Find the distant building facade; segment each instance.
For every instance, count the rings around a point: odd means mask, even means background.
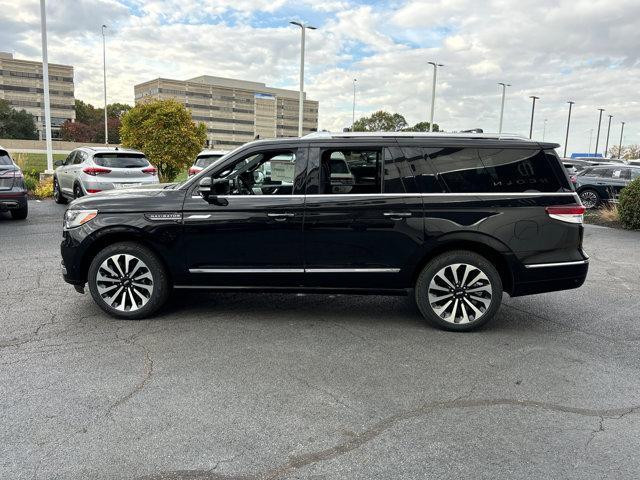
[[[268,87],[263,83],[209,76],[202,76],[183,81],[160,78],[136,85],[134,89],[136,104],[151,99],[174,99],[184,104],[191,111],[194,121],[204,123],[207,128],[208,147],[219,149],[232,149],[256,138],[294,137],[298,135],[299,101],[299,92],[290,90]],[[305,93],[304,110],[303,135],[318,129],[318,102],[306,99]]]
[[[0,52],[0,99],[6,100],[15,110],[25,110],[35,116],[36,126],[40,139],[45,139],[44,126],[44,98],[42,66],[42,62],[14,59],[12,53]],[[60,126],[67,120],[75,121],[74,75],[72,66],[48,63],[52,135],[53,139],[60,138]]]

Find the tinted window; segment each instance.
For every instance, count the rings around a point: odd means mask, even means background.
[[[139,154],[110,153],[108,154],[98,154],[94,156],[94,161],[97,165],[109,168],[140,168],[149,166],[148,160],[143,156]]]
[[[393,147],[389,147],[384,150],[384,193],[420,193],[415,178],[411,162],[424,161],[421,147],[415,148],[411,147],[407,148]]]
[[[525,192],[529,191],[552,192],[562,190],[562,184],[555,173],[551,161],[558,161],[553,155],[546,155],[542,150],[512,149],[498,148],[492,149],[456,148],[429,149],[429,156],[435,168],[452,193],[458,193]]]
[[[320,193],[343,194],[354,194],[381,193],[382,189],[381,185],[380,170],[382,152],[378,150],[367,150],[353,149],[348,148],[322,149],[320,157],[321,166],[320,173]]]
[[[0,151],[0,165],[13,165],[13,163],[7,152],[3,151]]]
[[[214,178],[226,178],[230,180],[230,195],[289,195],[293,193],[296,156],[294,151],[284,150],[264,152],[250,155],[241,159],[224,170],[216,174]]]
[[[224,155],[205,155],[201,156],[198,156],[195,163],[195,166],[203,168],[205,168],[211,165],[216,161],[220,159]]]
[[[604,178],[611,178],[613,173],[613,169],[611,168],[597,168],[592,171],[591,176],[595,177]]]

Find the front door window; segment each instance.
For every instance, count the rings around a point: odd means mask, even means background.
[[[263,152],[247,156],[228,168],[214,176],[214,179],[228,179],[230,183],[230,195],[291,195],[293,191],[296,154],[292,151],[284,150],[278,151]]]

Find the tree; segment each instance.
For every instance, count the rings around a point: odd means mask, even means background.
[[[107,121],[108,131],[109,144],[120,144],[121,142],[120,134],[121,122],[120,118],[114,117],[116,118],[109,117]],[[93,139],[94,143],[104,143],[104,121],[100,121]]]
[[[621,152],[619,146],[614,146],[608,149],[608,155],[613,158],[634,159],[640,159],[640,145],[635,144],[633,145],[622,146],[622,150]]]
[[[104,110],[96,108],[92,105],[76,99],[75,104],[76,121],[80,122],[87,125],[95,127],[98,123],[103,123]]]
[[[419,122],[412,127],[405,128],[404,131],[417,132],[428,132],[429,130],[430,123],[425,121],[421,122]],[[440,131],[439,126],[438,124],[434,123],[433,127],[433,131],[436,132]]]
[[[24,110],[19,111],[15,109],[5,100],[0,100],[0,138],[15,139],[38,139],[34,116]]]
[[[206,139],[206,127],[202,123],[197,125],[193,121],[190,113],[185,106],[174,100],[156,100],[137,105],[123,115],[120,133],[123,146],[143,151],[151,163],[155,165],[163,182],[172,181],[182,171],[188,167],[203,147]]]
[[[107,105],[107,115],[109,119],[121,119],[124,114],[130,110],[131,110],[132,106],[127,104],[119,103],[113,103]]]
[[[368,117],[362,117],[355,122],[353,126],[353,131],[359,132],[400,131],[407,127],[408,124],[403,116],[397,113],[392,114],[381,110],[374,113]]]
[[[94,141],[96,134],[96,132],[94,128],[84,123],[78,121],[72,122],[68,120],[62,124],[60,132],[62,140],[83,143],[90,143]]]

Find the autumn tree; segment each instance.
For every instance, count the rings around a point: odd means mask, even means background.
[[[140,150],[158,170],[162,182],[168,182],[173,181],[177,175],[188,167],[203,147],[206,139],[206,128],[204,124],[196,124],[192,119],[191,114],[184,105],[174,100],[156,100],[137,105],[122,116],[120,134],[123,146]]]

